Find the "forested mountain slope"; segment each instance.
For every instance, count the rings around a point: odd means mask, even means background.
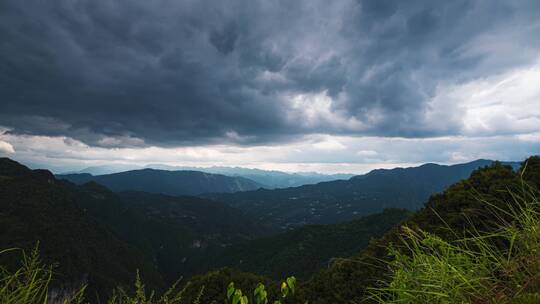
[[[371,239],[379,237],[396,225],[410,216],[412,212],[400,209],[387,209],[380,213],[367,216],[345,223],[325,225],[309,225],[301,227],[276,235],[243,242],[229,247],[217,257],[214,266],[226,266],[261,275],[269,276],[273,279],[278,280],[292,274],[301,279],[307,280],[315,273],[331,264],[333,260],[353,255],[365,248]]]
[[[263,227],[257,225],[244,217],[241,212],[222,204],[195,197],[183,196],[176,197],[142,192],[132,192],[114,193],[102,186],[91,182],[82,186],[74,187],[80,198],[79,204],[99,221],[108,225],[120,236],[139,248],[154,261],[158,269],[168,283],[172,283],[180,277],[188,278],[192,275],[208,270],[212,258],[222,251],[223,247],[260,236],[266,235],[269,231]]]
[[[511,191],[519,192],[523,181],[534,188],[540,189],[540,156],[528,158],[525,173],[521,175],[524,166],[516,173],[512,167],[497,163],[474,171],[469,178],[452,185],[442,193],[434,195],[427,201],[426,205],[403,224],[414,229],[421,229],[449,240],[463,237],[466,231],[473,229],[486,232],[495,231],[504,219],[500,215],[512,217],[508,214],[504,215],[504,210],[509,211],[512,207]],[[365,250],[349,259],[339,260],[334,263],[327,269],[322,271],[302,287],[302,297],[312,303],[345,303],[366,301],[368,288],[379,286],[376,284],[388,275],[388,265],[383,261],[391,259],[389,255],[388,246],[392,244],[399,246],[402,233],[400,227],[396,227],[381,238],[374,242]],[[499,216],[495,217],[494,208]]]

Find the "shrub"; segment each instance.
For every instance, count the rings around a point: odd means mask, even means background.
[[[231,282],[227,289],[227,302],[231,304],[247,304],[251,303],[258,304],[267,304],[269,301],[268,294],[265,289],[265,285],[259,282],[256,287],[250,296],[243,294],[242,290],[235,288],[234,282]],[[284,300],[295,293],[296,279],[293,275],[281,283],[280,288],[280,299],[275,300],[272,304],[282,304]]]

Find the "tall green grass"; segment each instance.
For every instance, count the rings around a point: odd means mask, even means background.
[[[182,304],[186,302],[183,299],[183,295],[189,284],[181,289],[178,288],[180,280],[175,283],[175,284],[159,297],[153,291],[148,295],[140,277],[139,272],[137,272],[133,292],[129,292],[124,289],[119,287],[114,290],[112,296],[107,302],[107,304]],[[198,297],[194,300],[193,304],[201,304],[200,299],[204,292],[204,285],[200,290]]]
[[[371,290],[370,299],[383,304],[398,303],[429,303],[433,304],[474,303],[540,303],[540,203],[537,196],[537,191],[524,184],[517,193],[509,190],[511,201],[502,206],[484,201],[490,208],[496,227],[488,232],[482,232],[472,228],[454,240],[445,240],[436,235],[420,230],[414,230],[408,227],[402,227],[401,245],[389,248],[389,253],[393,257],[388,264],[391,276],[377,288]]]
[[[37,246],[28,256],[24,251],[22,255],[21,267],[14,271],[10,271],[0,265],[0,303],[5,304],[78,304],[87,303],[84,298],[84,294],[85,286],[79,289],[67,291],[51,287],[53,275],[52,267],[46,266],[40,261]],[[184,304],[183,295],[189,283],[182,289],[178,288],[179,282],[175,284],[168,290],[159,297],[153,292],[147,293],[138,272],[137,273],[134,285],[130,290],[119,287],[113,290],[112,296],[105,302],[108,304]],[[201,304],[200,299],[204,292],[204,286],[200,291],[198,297],[194,300],[193,304]],[[0,250],[0,254],[6,254],[16,249]]]
[[[52,277],[52,268],[44,266],[39,259],[37,247],[28,256],[23,252],[21,267],[15,271],[11,272],[0,265],[0,303],[7,304],[36,304],[59,303],[70,304],[81,303],[84,287],[68,296],[63,296],[63,299],[58,299],[49,292],[49,287]],[[14,249],[0,251],[0,254],[6,254]]]

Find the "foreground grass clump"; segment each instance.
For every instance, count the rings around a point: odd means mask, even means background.
[[[31,255],[27,255],[23,252],[22,264],[20,268],[13,272],[5,268],[0,266],[0,303],[19,304],[78,304],[87,303],[84,298],[85,287],[74,290],[66,290],[56,287],[51,287],[53,275],[52,267],[44,266],[40,261],[37,247],[32,251]],[[134,288],[129,290],[119,287],[113,290],[112,296],[104,303],[111,304],[182,304],[186,303],[182,298],[185,290],[189,284],[182,289],[177,288],[178,282],[159,297],[153,292],[147,294],[139,274],[137,273]],[[193,304],[201,304],[199,300],[204,292],[204,287],[199,290],[199,295],[193,302]],[[0,251],[0,254],[5,254],[14,249]]]
[[[58,294],[54,295],[49,292],[49,287],[52,277],[52,272],[51,267],[45,267],[40,262],[36,248],[29,256],[23,253],[22,264],[20,268],[13,273],[0,265],[0,303],[22,304],[55,303],[62,303],[67,304],[78,303],[82,303],[84,288],[77,291],[68,296]],[[14,249],[0,251],[0,254],[5,254]]]
[[[508,209],[503,209],[485,201],[489,205],[497,226],[495,230],[488,232],[483,232],[472,229],[451,241],[444,240],[436,235],[420,230],[414,230],[407,227],[402,228],[402,244],[390,248],[389,253],[393,258],[388,264],[391,273],[389,279],[381,283],[383,287],[372,289],[370,298],[379,303],[449,303],[540,303],[540,203],[535,190],[524,185],[518,194],[509,191],[511,199]]]
[[[113,294],[106,304],[182,304],[187,302],[182,300],[184,293],[189,284],[181,289],[177,288],[179,281],[178,281],[169,289],[165,293],[159,297],[153,292],[149,294],[146,293],[145,288],[138,272],[137,273],[133,293],[129,293],[124,289],[119,287],[113,290]],[[193,302],[193,304],[201,304],[200,299],[204,292],[204,286],[199,290],[199,294]]]

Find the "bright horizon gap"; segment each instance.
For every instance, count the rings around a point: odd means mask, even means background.
[[[207,168],[212,166],[223,167],[237,167],[288,172],[315,172],[325,174],[362,174],[378,168],[412,167],[427,163],[434,163],[446,165],[469,162],[479,159],[485,159],[505,161],[520,161],[540,150],[540,138],[538,134],[504,135],[479,137],[450,136],[429,138],[352,137],[348,136],[315,135],[307,136],[298,141],[277,145],[253,146],[249,147],[220,145],[170,148],[156,147],[114,148],[92,147],[73,139],[60,137],[17,135],[5,133],[0,135],[0,156],[11,157],[34,168],[40,167],[59,173],[78,171],[88,167],[108,165],[117,165],[142,167],[153,164],[160,165]]]

